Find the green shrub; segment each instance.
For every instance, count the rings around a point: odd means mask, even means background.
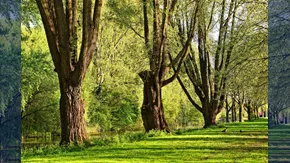
[[[148,137],[157,137],[162,136],[171,135],[171,133],[167,133],[166,131],[161,131],[163,130],[159,131],[161,130],[151,130],[147,133]]]

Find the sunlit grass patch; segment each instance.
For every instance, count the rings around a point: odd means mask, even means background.
[[[180,130],[178,134],[151,133],[152,137],[147,136],[143,140],[135,141],[128,141],[121,143],[115,143],[103,146],[93,146],[77,151],[65,151],[53,154],[42,154],[28,155],[23,157],[23,162],[68,162],[79,163],[83,162],[87,163],[94,162],[152,162],[244,162],[251,162],[255,163],[268,161],[268,147],[267,124],[267,118],[259,122],[249,122],[228,124],[224,124],[222,127],[218,126],[207,129],[193,130]],[[224,134],[222,131],[224,127],[228,127],[228,129]]]

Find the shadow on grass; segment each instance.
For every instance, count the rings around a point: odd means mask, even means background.
[[[154,148],[150,147],[145,147],[122,148],[124,147],[116,148],[96,149],[92,149],[85,154],[81,154],[76,152],[70,153],[64,153],[59,157],[73,156],[75,160],[79,158],[88,159],[94,158],[97,159],[108,159],[112,160],[117,159],[117,160],[122,159],[130,160],[143,159],[150,160],[157,159],[160,161],[163,159],[169,159],[169,157],[171,161],[191,160],[205,160],[213,157],[215,161],[220,160],[226,160],[225,154],[227,155],[231,155],[231,159],[228,160],[234,160],[238,158],[244,158],[244,156],[239,156],[240,155],[246,155],[246,153],[251,152],[251,154],[258,155],[255,157],[260,157],[261,151],[267,150],[267,147],[240,147],[233,149],[233,147],[216,147],[200,146],[196,147],[191,147],[169,148],[162,148],[158,147]],[[55,159],[55,155],[49,155],[45,158],[51,159]],[[188,155],[188,158],[183,157]],[[240,153],[239,155],[236,154]]]
[[[99,149],[98,148],[98,152],[111,152],[122,151],[126,151],[126,152],[134,150],[135,151],[139,151],[148,150],[152,152],[153,151],[160,151],[158,152],[165,151],[170,151],[174,153],[177,152],[174,150],[189,150],[206,152],[207,150],[211,150],[207,152],[218,151],[224,151],[236,153],[238,151],[261,151],[269,149],[266,147],[244,146],[240,146],[236,148],[235,148],[231,146],[226,147],[218,146],[220,147],[215,146],[211,147],[202,145],[200,146],[196,146],[178,147],[147,147],[125,148],[122,147],[118,148]],[[234,149],[236,150],[233,150]]]
[[[202,132],[200,131],[182,131],[176,132],[173,134],[178,135],[202,135],[200,134],[205,135],[219,135],[217,136],[224,135],[241,135],[245,136],[258,135],[262,136],[264,135],[268,135],[268,131],[264,131],[250,130],[242,130],[242,132],[241,133],[239,128],[239,130],[231,130],[231,128],[228,128],[227,132],[222,132],[222,130],[214,131],[215,130]]]
[[[225,142],[259,142],[267,142],[268,140],[268,138],[259,138],[251,137],[253,138],[243,137],[227,137],[223,138],[219,137],[184,137],[186,138],[180,137],[167,137],[163,138],[153,138],[151,139],[149,138],[142,141],[150,141],[148,142],[157,141],[172,141],[170,142],[177,141],[208,141]]]
[[[24,160],[28,160],[26,162],[78,162],[119,162],[123,161],[136,162],[144,161],[173,162],[187,162],[185,161],[200,162],[214,161],[219,162],[254,162],[258,160],[262,162],[267,162],[267,140],[267,124],[260,122],[245,122],[245,124],[237,124],[239,123],[228,124],[207,129],[193,129],[182,131],[180,131],[181,136],[172,136],[150,137],[135,143],[125,142],[127,143],[114,144],[110,146],[95,146],[83,148],[78,150],[73,148],[71,150],[57,149],[53,152],[34,153],[34,155],[26,155]],[[223,127],[228,127],[228,131],[225,133],[220,132],[225,128]],[[243,129],[242,133],[238,132]]]
[[[269,161],[270,163],[274,162],[276,163],[283,162],[290,162],[290,125],[280,125],[269,129],[269,146],[268,151]]]

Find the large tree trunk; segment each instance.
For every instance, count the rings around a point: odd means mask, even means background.
[[[170,131],[167,124],[165,119],[163,106],[162,102],[161,91],[161,83],[155,79],[155,78],[150,71],[144,71],[140,73],[139,74],[139,75],[142,79],[144,83],[144,95],[143,104],[141,108],[141,113],[144,127],[146,131],[147,132],[151,130],[164,130],[168,132],[170,132]]]
[[[214,113],[203,113],[204,121],[204,127],[202,128],[206,128],[210,126],[216,125],[216,114]]]
[[[86,124],[84,118],[85,109],[84,108],[84,103],[81,97],[81,85],[77,85],[75,86],[71,84],[65,83],[61,83],[60,86],[61,88],[60,109],[61,131],[61,140],[60,144],[62,145],[66,145],[72,143],[72,142],[77,144],[81,143],[87,139],[86,130]]]
[[[203,110],[202,114],[203,112],[204,122],[204,128],[206,128],[210,126],[216,125],[216,117],[217,115],[216,110],[218,109],[214,109],[212,105],[211,105],[205,101],[202,105],[203,109],[201,110]]]

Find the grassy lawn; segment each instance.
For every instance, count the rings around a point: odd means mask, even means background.
[[[207,129],[196,129],[178,132],[175,134],[156,137],[148,137],[141,141],[130,143],[122,143],[105,146],[96,146],[85,148],[81,150],[68,152],[62,152],[51,154],[27,154],[22,157],[23,162],[49,162],[72,163],[77,163],[112,162],[116,162],[120,163],[125,162],[132,162],[136,163],[143,162],[220,162],[237,162],[246,163],[250,162],[257,163],[268,162],[268,130],[267,119],[261,119],[254,122],[233,123]],[[228,130],[224,133],[221,131],[228,126]]]
[[[279,126],[272,129],[269,129],[269,162],[277,163],[281,162],[290,162],[290,126],[289,124],[287,125],[279,125]]]

